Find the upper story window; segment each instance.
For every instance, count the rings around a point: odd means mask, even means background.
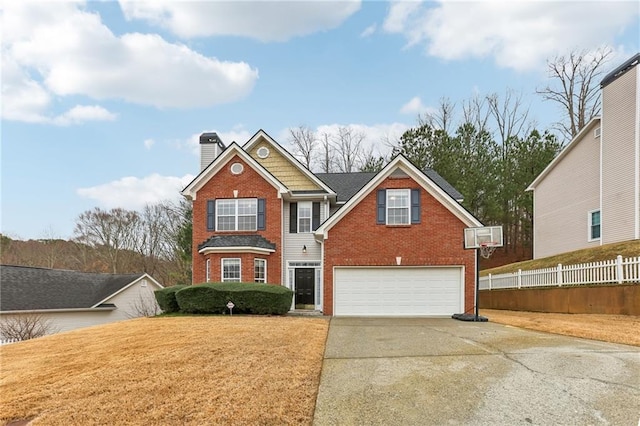
[[[321,202],[312,202],[303,201],[299,202],[292,202],[289,206],[289,233],[308,233],[316,230],[320,224],[320,218]]]
[[[207,206],[206,225],[208,231],[253,231],[266,229],[266,200],[253,198],[239,198],[235,199],[227,199],[207,200]]]
[[[390,189],[386,191],[387,221],[387,225],[408,225],[410,217],[409,211],[410,207],[409,203],[410,193],[409,189]]]
[[[596,210],[589,212],[589,241],[600,239],[601,235],[601,217],[600,210]]]
[[[377,224],[385,225],[400,225],[419,224],[421,220],[420,189],[380,189],[377,191],[376,206],[376,220]]]
[[[218,231],[255,231],[257,228],[257,199],[222,199],[216,201],[216,222]]]
[[[312,217],[312,202],[298,202],[298,233],[306,233],[311,232],[312,229],[311,225]]]

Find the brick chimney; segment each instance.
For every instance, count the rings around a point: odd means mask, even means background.
[[[226,147],[215,131],[201,134],[199,139],[200,147],[200,159],[201,171],[204,170]]]

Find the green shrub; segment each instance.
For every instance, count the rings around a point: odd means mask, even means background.
[[[166,313],[178,312],[180,309],[175,296],[176,292],[184,288],[190,286],[184,285],[177,285],[169,287],[154,291],[154,294],[157,302],[161,310]]]
[[[209,283],[205,284],[195,285],[183,289],[176,293],[176,299],[182,313],[215,313],[220,314],[228,311],[226,305],[230,300],[234,303],[233,313],[239,313],[265,315],[269,314],[282,315],[287,313],[291,307],[293,292],[284,286],[255,283]]]

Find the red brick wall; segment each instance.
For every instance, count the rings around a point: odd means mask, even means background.
[[[396,266],[396,256],[402,256],[402,266],[422,266],[461,265],[465,267],[465,311],[472,311],[474,304],[475,274],[475,250],[465,250],[463,244],[463,231],[467,226],[463,223],[411,178],[388,178],[372,191],[330,230],[325,245],[324,286],[324,314],[333,315],[333,266]],[[376,224],[376,205],[377,189],[420,188],[421,208],[421,223],[408,226],[389,226]]]
[[[242,281],[253,281],[253,259],[259,257],[267,260],[267,278],[269,283],[276,284],[281,284],[281,247],[282,200],[278,196],[277,190],[238,156],[234,156],[226,165],[197,192],[193,205],[193,283],[205,283],[205,257],[211,257],[211,281],[220,281],[220,258],[242,258]],[[206,222],[206,205],[208,199],[234,198],[233,190],[238,190],[238,198],[266,198],[266,227],[265,231],[241,232],[215,232],[207,231]],[[276,244],[276,252],[269,254],[245,254],[235,253],[213,254],[206,256],[198,253],[198,246],[214,235],[246,235],[244,234],[261,235],[271,242]],[[229,171],[230,165],[237,162],[244,164],[244,172],[239,175],[234,175]]]

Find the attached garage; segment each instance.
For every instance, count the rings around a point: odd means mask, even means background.
[[[351,316],[446,316],[464,311],[464,276],[463,267],[334,267],[334,315]]]

